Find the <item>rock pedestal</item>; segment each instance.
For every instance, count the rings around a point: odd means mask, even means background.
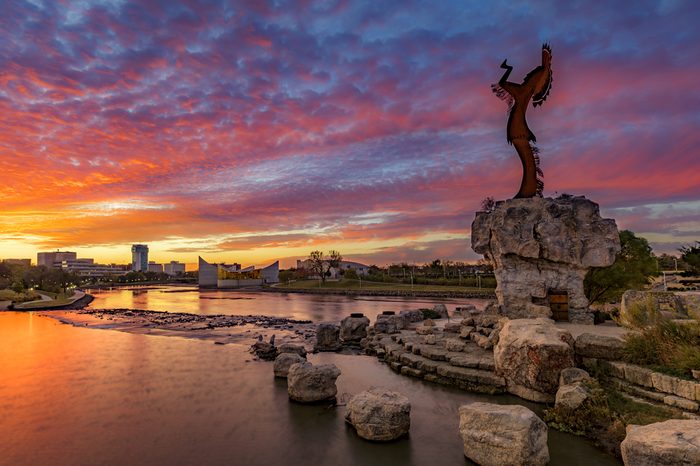
[[[465,456],[481,466],[518,466],[523,465],[542,466],[547,464],[549,460],[547,441],[547,425],[527,408],[517,405],[500,405],[478,402],[459,407],[460,419],[460,434],[463,440]]]
[[[376,441],[389,441],[397,439],[408,433],[410,426],[410,403],[407,397],[399,393],[380,388],[373,388],[351,398],[347,405],[346,421],[354,427],[361,438]]]
[[[494,359],[497,373],[505,378],[509,392],[528,400],[540,402],[553,402],[559,386],[560,374],[562,370],[574,366],[574,340],[568,331],[557,328],[550,319],[537,318],[539,319],[519,319],[507,321],[500,332],[498,342],[494,349]]]
[[[563,195],[557,198],[538,198],[514,199],[497,202],[494,210],[489,212],[478,212],[472,226],[472,248],[492,263],[497,283],[496,294],[502,313],[511,318],[538,317],[550,317],[554,295],[565,298],[568,309],[568,320],[577,323],[593,324],[593,314],[588,308],[588,302],[583,291],[583,280],[589,268],[611,266],[620,248],[619,234],[614,219],[601,219],[598,204],[584,198]]]

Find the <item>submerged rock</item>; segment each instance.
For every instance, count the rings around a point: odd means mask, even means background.
[[[354,427],[361,438],[376,441],[389,441],[397,439],[407,434],[410,428],[410,413],[411,407],[408,398],[401,394],[382,388],[373,388],[351,398],[347,405],[347,409],[345,417],[346,421]]]
[[[481,466],[511,466],[530,465],[534,466],[545,465],[550,460],[547,444],[547,425],[527,408],[517,405],[501,405],[477,402],[459,407],[460,421],[459,431],[464,445],[464,455]]]
[[[628,466],[684,465],[700,465],[700,420],[669,420],[644,426],[632,425],[627,425],[627,435],[621,445],[621,451],[624,464]]]
[[[340,369],[336,366],[332,364],[321,365],[317,366],[305,361],[291,365],[288,372],[288,392],[290,399],[304,403],[310,403],[329,400],[334,400],[337,393],[336,381],[341,373]]]
[[[278,351],[276,347],[272,344],[268,342],[262,341],[256,341],[251,347],[251,349],[256,356],[261,359],[270,361],[275,359],[277,357]]]

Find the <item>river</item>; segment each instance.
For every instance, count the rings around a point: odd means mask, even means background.
[[[250,292],[226,290],[200,290],[190,287],[162,286],[148,286],[146,287],[132,287],[103,290],[86,290],[96,298],[89,307],[96,309],[124,308],[159,311],[192,313],[209,315],[214,314],[241,315],[268,315],[316,322],[325,321],[339,321],[353,312],[361,312],[372,320],[383,311],[397,311],[432,307],[438,303],[443,303],[451,310],[460,305],[473,304],[483,309],[487,300],[479,299],[450,299],[407,297],[371,297],[268,292]]]
[[[472,464],[464,458],[458,430],[458,406],[475,401],[525,405],[541,415],[542,407],[511,396],[477,395],[399,375],[372,357],[322,353],[308,356],[312,363],[334,363],[343,371],[337,383],[340,402],[372,386],[383,386],[404,393],[412,403],[410,436],[387,445],[362,441],[344,421],[345,407],[307,406],[289,402],[285,381],[273,378],[271,362],[253,361],[246,345],[216,345],[209,341],[74,327],[31,312],[0,312],[0,465],[272,465],[459,465]],[[253,294],[252,299],[200,299],[197,293],[131,293],[127,290],[100,292],[92,306],[127,307],[210,313],[276,313],[297,318],[331,320],[357,310],[373,316],[372,307],[396,310],[436,300],[367,300],[334,296],[285,295],[269,293]],[[587,440],[549,429],[549,446],[552,465],[582,466],[619,464],[616,460],[595,448]],[[212,292],[216,297],[245,297],[224,292]]]

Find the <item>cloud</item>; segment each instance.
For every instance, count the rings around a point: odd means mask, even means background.
[[[423,260],[430,255],[456,259],[472,258],[466,240],[433,238],[468,234],[473,213],[484,197],[510,198],[519,185],[520,163],[505,139],[506,108],[490,92],[489,85],[500,77],[499,63],[508,56],[517,80],[538,63],[540,42],[547,39],[554,47],[554,88],[545,106],[527,112],[542,152],[546,194],[568,192],[591,197],[622,226],[652,236],[655,248],[666,251],[700,231],[700,220],[692,210],[673,207],[700,200],[699,108],[697,9],[690,3],[647,2],[632,11],[621,3],[572,5],[555,2],[514,6],[509,2],[241,2],[148,0],[140,2],[9,2],[0,20],[0,162],[3,211],[0,236],[29,238],[39,247],[108,247],[140,240],[162,245],[171,254],[189,261],[197,251],[259,256],[265,247],[277,254],[332,244],[362,254],[359,243],[368,244],[366,254],[375,261]],[[662,204],[674,214],[662,215],[644,206]]]

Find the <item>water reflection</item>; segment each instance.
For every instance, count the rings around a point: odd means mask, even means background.
[[[364,442],[344,423],[344,407],[306,406],[289,402],[284,381],[273,380],[271,363],[245,361],[251,357],[243,347],[170,337],[135,335],[115,331],[75,328],[27,313],[0,313],[0,464],[5,465],[180,465],[255,465],[259,464],[316,465],[465,465],[458,429],[457,406],[477,400],[505,403],[518,402],[517,398],[475,395],[397,375],[373,358],[323,353],[310,358],[315,363],[336,363],[343,372],[337,383],[341,398],[376,385],[389,387],[407,395],[412,402],[412,424],[410,437],[388,445]],[[616,462],[577,437],[550,432],[550,448],[553,465],[612,465]]]
[[[357,297],[337,295],[312,295],[289,293],[251,292],[186,289],[174,287],[148,287],[144,288],[101,290],[88,290],[96,298],[91,305],[92,308],[127,308],[173,312],[183,312],[199,314],[260,315],[277,316],[317,322],[325,320],[339,320],[353,312],[362,312],[372,320],[383,311],[398,311],[433,306],[437,303],[442,303],[452,310],[456,306],[470,303],[481,307],[485,306],[485,300],[473,299],[446,299],[390,297]]]

